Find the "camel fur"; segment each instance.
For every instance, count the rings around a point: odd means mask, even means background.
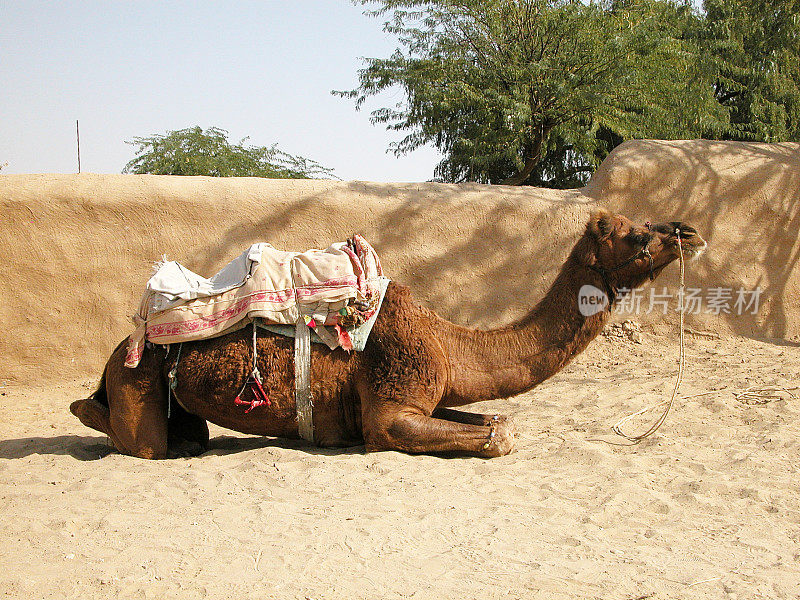
[[[501,456],[513,451],[515,440],[512,421],[505,417],[464,412],[454,408],[485,400],[509,397],[531,389],[560,370],[601,332],[612,306],[586,317],[579,309],[578,297],[581,287],[588,284],[606,292],[610,298],[620,295],[616,291],[637,288],[678,258],[677,234],[687,259],[700,253],[707,245],[691,226],[676,222],[653,226],[636,225],[624,217],[601,210],[595,211],[548,292],[526,317],[511,325],[490,331],[472,330],[449,323],[430,310],[415,304],[407,287],[391,283],[364,352],[351,353],[314,344],[311,355],[314,440],[321,447],[365,446],[367,451],[395,450],[413,453],[458,453],[486,457]],[[270,403],[248,411],[233,401],[252,370],[252,328],[247,328],[221,337],[184,344],[177,366],[177,385],[169,419],[167,415],[167,375],[176,363],[176,353],[160,347],[147,348],[137,369],[125,368],[125,341],[118,346],[109,359],[97,390],[91,397],[73,402],[70,409],[84,424],[108,435],[120,453],[151,459],[202,454],[209,446],[208,422],[243,433],[286,438],[299,438],[294,392],[293,340],[260,331],[257,342],[258,365]]]

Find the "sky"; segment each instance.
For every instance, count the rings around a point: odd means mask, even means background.
[[[135,146],[125,143],[133,138],[195,126],[227,129],[230,142],[261,146],[276,144],[283,151],[316,160],[343,180],[390,181],[429,181],[440,157],[435,148],[422,148],[398,159],[386,149],[403,135],[369,123],[369,110],[394,105],[405,98],[399,89],[373,99],[357,112],[353,101],[333,96],[330,91],[355,89],[362,57],[388,57],[397,41],[382,31],[382,20],[362,14],[365,9],[346,0],[178,1],[32,1],[0,0],[0,163],[3,174],[77,172],[76,121],[80,123],[81,172],[119,173],[135,154]]]

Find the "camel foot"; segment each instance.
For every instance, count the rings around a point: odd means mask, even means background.
[[[73,401],[70,406],[70,411],[74,415],[85,425],[100,432],[110,436],[111,429],[109,420],[110,416],[108,407],[103,405],[91,398]]]
[[[86,426],[107,435],[118,452],[125,454],[124,447],[110,425],[110,412],[108,407],[91,398],[74,401],[70,406],[70,411]]]
[[[500,422],[511,423],[511,418],[503,415],[491,414],[483,414],[457,410],[449,408],[437,407],[433,412],[431,416],[434,418],[446,420],[458,423],[483,426],[489,426]]]
[[[91,398],[74,401],[70,406],[70,410],[83,424],[108,436],[118,452],[140,458],[151,459],[165,458],[164,452],[155,447],[145,444],[132,444],[126,445],[111,425],[111,415],[108,407]]]
[[[390,412],[376,412],[364,425],[366,451],[396,450],[414,453],[449,453],[466,454],[487,458],[506,455],[514,449],[515,441],[515,429],[509,419],[450,410],[437,410],[434,417],[388,406],[394,409]],[[446,416],[454,420],[442,418]]]
[[[489,425],[493,432],[483,447],[484,452],[482,456],[491,457],[503,456],[513,452],[516,442],[516,430],[510,417],[498,416]]]

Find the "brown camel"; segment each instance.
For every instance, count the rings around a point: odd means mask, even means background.
[[[311,355],[314,443],[327,447],[365,444],[367,451],[398,450],[413,453],[455,452],[487,457],[505,455],[514,449],[514,432],[510,419],[458,411],[452,407],[524,393],[560,370],[602,330],[619,291],[638,287],[679,257],[677,235],[687,258],[700,254],[707,244],[692,227],[678,222],[639,226],[622,216],[596,210],[547,294],[526,317],[513,325],[490,331],[470,330],[448,322],[413,302],[408,288],[391,283],[364,352],[348,352],[314,343]],[[90,398],[74,402],[69,409],[86,425],[107,434],[121,453],[151,459],[202,454],[209,446],[208,421],[244,433],[287,438],[299,438],[294,391],[293,340],[259,331],[258,364],[270,402],[250,410],[233,402],[251,371],[252,328],[248,328],[218,338],[184,344],[177,366],[177,381],[169,419],[167,406],[168,374],[177,358],[162,347],[147,348],[137,369],[125,368],[125,342],[121,343],[110,357],[97,391]],[[594,312],[579,307],[579,294],[586,284],[605,292],[612,302]]]

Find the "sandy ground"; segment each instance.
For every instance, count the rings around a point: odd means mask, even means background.
[[[798,476],[800,395],[757,405],[742,404],[733,394],[753,385],[797,386],[800,354],[798,346],[739,339],[688,338],[683,398],[656,436],[633,448],[598,442],[618,418],[658,401],[671,388],[677,364],[678,345],[645,333],[640,341],[603,336],[564,371],[529,394],[473,407],[514,415],[520,434],[517,452],[499,459],[449,458],[315,449],[297,443],[242,436],[213,427],[211,451],[198,458],[151,462],[111,453],[104,437],[84,427],[67,412],[70,401],[89,393],[94,377],[47,387],[0,385],[0,575],[0,591],[7,598],[286,598],[290,599],[593,598],[611,599],[800,598],[800,501]]]

